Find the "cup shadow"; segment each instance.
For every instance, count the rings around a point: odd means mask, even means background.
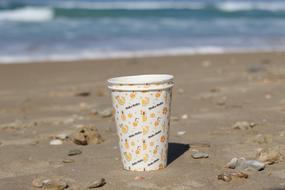
[[[168,148],[167,165],[168,165],[172,163],[174,161],[179,157],[185,153],[185,152],[189,150],[190,146],[189,144],[175,143],[171,142],[168,144]]]

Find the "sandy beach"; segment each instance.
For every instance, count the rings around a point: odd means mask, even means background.
[[[41,189],[33,187],[32,182],[36,177],[60,177],[67,181],[70,190],[83,189],[91,182],[102,178],[106,178],[106,184],[98,189],[118,189],[131,190],[135,189],[168,190],[196,189],[211,190],[231,189],[278,190],[285,189],[285,163],[281,159],[259,171],[252,169],[245,171],[250,176],[246,179],[235,177],[229,182],[218,180],[217,176],[221,173],[235,171],[224,167],[233,158],[256,159],[256,154],[259,148],[278,148],[281,154],[285,155],[285,117],[285,67],[284,63],[285,53],[263,53],[204,55],[120,59],[85,61],[14,64],[0,65],[0,190],[20,190]],[[106,80],[111,77],[126,75],[145,74],[154,74],[164,73],[175,75],[175,86],[173,90],[172,115],[168,158],[169,163],[167,168],[153,172],[130,172],[122,169],[117,141],[116,127],[113,117],[103,117],[94,112],[101,112],[111,107],[111,101],[109,92],[106,86]],[[103,144],[75,145],[69,138],[62,140],[63,145],[50,145],[50,141],[60,134],[70,135],[78,128],[85,125],[95,125],[104,140]],[[190,154],[196,150],[209,153],[209,158],[199,159],[193,159]],[[249,128],[233,129],[234,123],[245,121],[251,124]],[[75,149],[80,150],[81,154],[73,156],[68,156],[68,152]],[[73,160],[66,164],[67,159]]]

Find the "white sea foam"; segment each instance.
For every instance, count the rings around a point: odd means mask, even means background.
[[[25,8],[21,8],[12,10],[4,10],[0,11],[0,21],[7,21],[26,22],[40,22],[50,20],[53,18],[53,14],[54,14],[52,9],[47,7],[23,7]]]
[[[242,11],[260,10],[267,11],[284,11],[285,9],[285,2],[253,2],[255,1],[247,2],[232,2],[228,1],[230,2],[222,2],[217,4],[216,7],[221,10],[229,12]]]
[[[208,47],[192,48],[178,48],[168,49],[156,50],[134,51],[113,51],[109,52],[90,50],[86,51],[76,54],[55,54],[47,55],[31,56],[27,55],[19,56],[0,56],[0,64],[7,63],[23,63],[32,62],[55,61],[73,61],[80,60],[103,59],[126,58],[154,57],[159,56],[169,56],[182,55],[205,54],[220,54],[226,52],[224,48],[212,46],[206,46]]]

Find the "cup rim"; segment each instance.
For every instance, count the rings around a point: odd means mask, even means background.
[[[116,85],[135,85],[146,84],[150,84],[165,83],[170,81],[173,80],[174,77],[172,75],[166,74],[148,74],[144,75],[137,75],[123,76],[111,78],[107,80],[108,83]]]

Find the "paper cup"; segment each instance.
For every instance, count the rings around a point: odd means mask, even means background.
[[[170,124],[170,116],[173,81],[173,76],[169,75],[137,75],[135,76],[129,76],[113,78],[108,80],[108,86],[112,93],[113,106],[115,110],[115,117],[122,161],[124,169],[134,171],[148,171],[161,169],[166,167],[167,163],[168,141],[168,131]]]

